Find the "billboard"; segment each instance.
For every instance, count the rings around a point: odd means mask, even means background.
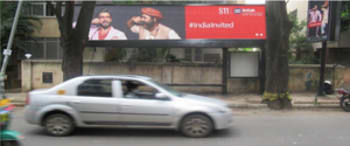
[[[168,5],[150,6],[132,5],[134,6],[116,5],[97,5],[95,8],[93,17],[90,28],[89,36],[89,40],[198,40],[202,39],[237,40],[243,39],[256,40],[262,40],[266,39],[265,5],[228,5],[192,6],[172,6]],[[75,21],[79,11],[75,11]],[[80,9],[78,5],[76,9]]]
[[[308,2],[307,27],[307,36],[309,41],[320,41],[335,40],[336,38],[336,21],[338,21],[339,10],[336,9],[340,8],[339,6],[339,2],[326,0],[312,1],[312,0]]]
[[[328,26],[329,10],[329,4],[328,0],[324,0],[322,1],[309,1],[308,10],[308,18],[307,29],[308,27],[307,35],[310,40],[318,41],[319,40],[327,40],[328,30],[329,24]]]

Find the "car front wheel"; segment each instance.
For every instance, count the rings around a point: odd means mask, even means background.
[[[72,133],[74,129],[74,124],[72,119],[68,116],[64,114],[60,114],[60,113],[58,114],[54,114],[50,115],[45,119],[44,124],[45,129],[48,134],[55,136],[64,136],[68,135]]]
[[[185,136],[197,138],[204,137],[208,137],[206,136],[210,135],[213,130],[213,122],[206,116],[198,114],[194,114],[196,115],[190,115],[185,117],[182,122],[181,127],[181,131]]]

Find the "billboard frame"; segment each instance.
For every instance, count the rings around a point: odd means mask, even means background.
[[[111,40],[106,40],[88,41],[86,45],[89,47],[105,47],[126,48],[230,48],[237,47],[235,48],[252,47],[260,47],[264,46],[265,42],[265,40],[225,40],[209,39],[211,40],[204,39],[201,39],[197,40],[117,40],[119,41]]]

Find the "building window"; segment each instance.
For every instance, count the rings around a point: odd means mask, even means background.
[[[220,54],[214,53],[207,53],[209,54],[204,54],[204,58],[203,56],[204,60],[204,62],[213,62],[217,63],[220,62]]]
[[[195,55],[194,53],[195,57],[194,56],[195,60],[195,61],[200,62],[202,61],[202,49],[200,48],[195,48]]]
[[[42,82],[48,84],[53,83],[53,73],[51,72],[43,72],[42,75]]]
[[[192,61],[192,48],[186,48],[183,50],[185,50],[185,54],[184,57],[185,55],[184,59],[187,61]]]
[[[28,7],[24,7],[24,14],[31,16],[55,16],[54,10],[51,9],[46,2],[32,2]]]
[[[231,52],[230,55],[230,77],[258,77],[259,75],[259,59],[260,55],[259,52]]]
[[[60,46],[59,39],[57,38],[39,38],[34,41],[27,41],[26,48],[26,52],[31,53],[32,55],[32,59],[61,59],[62,57],[62,50]]]

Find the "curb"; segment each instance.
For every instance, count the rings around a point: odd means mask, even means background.
[[[23,102],[12,102],[12,104],[16,107],[25,107],[26,104]]]
[[[316,104],[318,105],[310,104],[293,104],[293,109],[298,110],[305,110],[322,109],[330,109],[328,110],[340,109],[340,108],[339,104]],[[229,107],[232,109],[269,109],[267,105],[268,104],[229,104]]]
[[[227,106],[233,109],[268,109],[267,105],[265,104],[236,104],[232,103]]]
[[[297,104],[292,106],[298,109],[340,109],[340,105],[338,104],[316,104],[318,105],[310,104]]]

